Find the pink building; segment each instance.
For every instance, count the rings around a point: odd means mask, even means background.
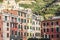
[[[42,32],[41,33],[43,34],[41,34],[43,38],[49,38],[51,40],[60,40],[60,19],[52,19],[50,20],[45,20],[41,22],[42,26],[41,24],[42,30],[41,28]]]

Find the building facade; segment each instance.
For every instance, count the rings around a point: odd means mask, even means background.
[[[41,33],[43,34],[41,34],[43,38],[49,38],[51,40],[60,40],[60,19],[54,19],[56,18],[49,20],[45,20],[41,22]]]
[[[3,1],[2,5],[0,9],[1,9],[0,12],[0,17],[1,15],[0,20],[0,27],[1,25],[0,29],[0,33],[1,31],[0,36],[0,40],[27,40],[29,38],[33,38],[31,37],[35,38],[33,37],[40,38],[41,31],[40,30],[40,16],[32,13],[32,10],[27,8],[27,9],[24,8],[22,9],[21,10],[18,4],[16,4],[15,0],[3,0]],[[35,0],[30,0],[32,1],[28,0],[29,1],[31,2]],[[13,5],[13,3],[14,3],[14,4]],[[27,1],[27,0],[26,0],[26,1]]]
[[[17,3],[20,4],[32,4],[32,2],[35,3],[37,2],[34,0],[21,0]]]
[[[40,28],[40,16],[32,13],[31,9],[17,10],[11,10],[5,9],[1,11],[0,14],[0,27],[1,25],[0,30],[1,33],[0,34],[1,36],[0,37],[1,39],[0,40],[26,40],[29,38],[33,38],[31,37],[36,38],[34,37],[39,38],[40,38],[41,34],[40,36],[41,33]]]

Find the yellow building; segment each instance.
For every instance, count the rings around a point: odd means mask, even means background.
[[[56,15],[53,14],[45,14],[45,18],[48,19],[49,19],[54,16]]]

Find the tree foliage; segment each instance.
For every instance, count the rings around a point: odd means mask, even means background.
[[[3,2],[3,0],[0,0],[0,2]]]
[[[57,1],[55,0],[34,0],[37,2],[35,3],[30,4],[32,5],[28,4],[20,4],[20,6],[27,8],[31,8],[34,14],[35,13],[39,14],[43,16],[46,14],[57,14],[55,13],[59,11],[57,11],[60,6],[55,4],[53,4]]]

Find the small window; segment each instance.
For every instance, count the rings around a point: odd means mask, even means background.
[[[27,23],[29,23],[29,20],[27,20]]]
[[[29,29],[29,26],[27,26],[27,29]]]
[[[18,18],[19,23],[20,22],[20,18]]]
[[[7,23],[7,26],[9,26],[9,23]]]
[[[26,13],[25,12],[24,17],[26,17]]]
[[[32,29],[31,25],[30,28],[31,29]]]
[[[53,22],[51,22],[51,25],[53,25]]]
[[[26,26],[24,26],[24,29],[26,29]]]
[[[7,31],[9,31],[9,28],[7,28]]]
[[[24,23],[26,23],[26,19],[24,19]]]
[[[49,24],[50,23],[47,23],[47,27]]]
[[[14,19],[14,17],[11,18]]]
[[[23,26],[21,24],[21,30],[23,30]]]
[[[34,24],[35,26],[35,24],[34,20],[32,24]]]
[[[49,32],[49,29],[47,29],[47,32]]]
[[[30,35],[31,36],[32,36],[31,32]]]
[[[17,31],[15,31],[15,35],[17,35]]]
[[[21,12],[21,16],[23,16],[23,12]]]
[[[18,11],[18,15],[20,16],[20,11]]]
[[[1,27],[0,30],[1,32]]]
[[[7,20],[7,16],[5,16],[5,20]]]
[[[1,15],[0,18],[1,20]]]
[[[54,30],[52,27],[51,29],[52,33]]]
[[[20,29],[20,25],[18,25],[19,30]]]
[[[21,19],[21,23],[23,23],[23,19]]]
[[[56,22],[56,25],[58,25],[58,22]]]
[[[24,36],[26,36],[26,32],[25,31]]]
[[[20,36],[20,32],[18,32],[19,37]]]
[[[45,28],[44,31],[45,32],[46,32]]]
[[[57,26],[56,31],[59,32],[59,27],[58,28]]]
[[[47,24],[43,23],[43,27],[44,26]]]
[[[35,33],[35,36],[40,36],[40,33]]]
[[[59,34],[57,34],[57,38],[59,38]]]
[[[35,30],[35,27],[33,27],[33,30]]]
[[[9,37],[9,33],[7,33],[7,37]]]
[[[14,34],[13,30],[12,32],[12,36]]]
[[[27,36],[29,36],[29,33],[27,33]]]
[[[51,35],[52,38],[55,36]]]
[[[47,38],[47,35],[45,35],[45,38]]]
[[[15,21],[17,21],[17,18],[15,18]]]

